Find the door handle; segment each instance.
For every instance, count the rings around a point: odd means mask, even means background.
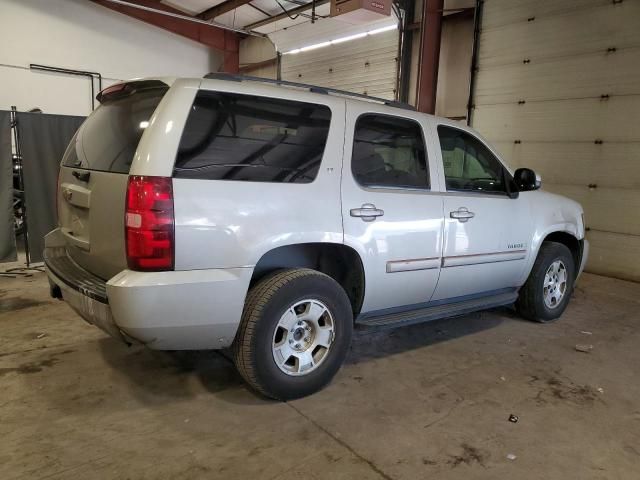
[[[450,212],[450,217],[458,220],[459,222],[464,223],[475,216],[475,214],[474,213],[469,211],[466,207],[460,207],[458,210]]]
[[[360,217],[363,221],[368,222],[374,221],[376,218],[384,215],[384,211],[375,207],[375,205],[369,203],[365,203],[361,208],[350,209],[350,216],[355,217]]]

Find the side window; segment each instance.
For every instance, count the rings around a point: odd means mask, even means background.
[[[441,125],[437,128],[441,147],[447,190],[475,191],[493,193],[506,193],[505,181],[508,175],[499,160],[477,139],[471,135],[458,129]]]
[[[359,117],[356,123],[351,164],[352,172],[357,182],[363,186],[397,187],[406,188],[429,188],[429,180],[426,161],[425,147],[421,127],[416,121],[389,116],[374,114],[367,114]]]
[[[185,126],[178,151],[174,169],[174,176],[180,178],[288,183],[311,183],[318,173],[329,131],[331,112],[327,106],[308,103],[231,93],[200,91],[196,97]]]

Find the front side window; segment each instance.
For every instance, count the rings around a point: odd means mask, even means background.
[[[416,121],[384,115],[372,114],[367,114],[359,117],[356,123],[351,166],[354,177],[360,185],[367,187],[416,188],[429,189],[429,178],[427,168],[425,149],[421,126]]]
[[[507,193],[506,186],[507,174],[502,164],[489,150],[486,146],[473,136],[461,130],[443,125],[438,127],[438,132],[441,148],[447,190],[462,191],[470,191],[494,193]]]
[[[183,132],[174,168],[174,177],[219,180],[290,183],[308,183],[314,180],[318,172],[328,137],[331,113],[327,106],[301,102],[232,93],[201,91],[196,96]]]

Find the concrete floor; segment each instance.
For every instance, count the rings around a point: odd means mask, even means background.
[[[277,403],[260,398],[247,389],[228,360],[218,353],[190,353],[177,356],[121,345],[79,319],[64,303],[49,299],[44,274],[25,279],[0,279],[0,479],[108,478],[155,479],[235,478],[480,479],[638,479],[640,472],[640,285],[584,274],[568,311],[559,322],[547,326],[526,322],[504,309],[386,332],[356,334],[347,363],[327,389],[300,401]],[[576,344],[594,345],[589,353],[577,352]],[[516,424],[508,420],[510,413],[520,417]]]

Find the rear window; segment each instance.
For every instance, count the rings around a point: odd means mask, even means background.
[[[323,105],[233,93],[200,91],[197,95],[185,126],[175,164],[174,177],[183,178],[288,183],[308,183],[314,180],[318,172],[328,136],[331,116],[330,108]]]
[[[150,87],[137,82],[137,87],[131,89],[130,93],[122,95],[115,95],[112,99],[106,98],[103,102],[90,116],[82,126],[82,144],[68,149],[63,160],[63,166],[118,173],[128,174],[140,139],[153,113],[168,89],[166,85],[154,81]]]

